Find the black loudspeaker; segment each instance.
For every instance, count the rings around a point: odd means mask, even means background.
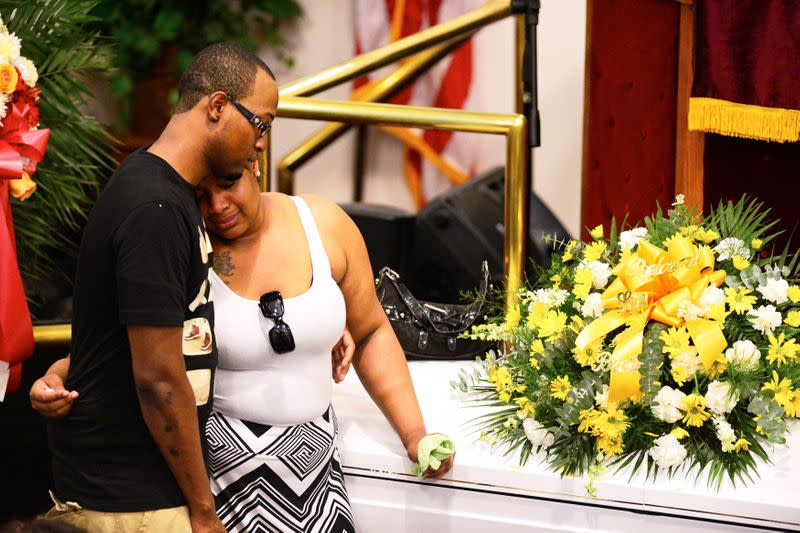
[[[503,280],[504,202],[504,170],[501,166],[473,180],[452,189],[432,200],[417,215],[415,261],[409,285],[416,297],[428,300],[446,302],[458,302],[461,291],[475,289],[481,277],[481,261],[488,260],[491,278],[496,281]],[[552,212],[535,194],[531,194],[529,214],[528,273],[531,273],[531,262],[549,268],[552,245],[545,242],[544,235],[554,235],[561,239],[570,239],[569,233]]]
[[[415,216],[407,211],[392,207],[379,205],[359,203],[340,204],[340,206],[354,221],[363,236],[370,258],[374,276],[377,278],[379,270],[386,265],[396,272],[404,279],[410,275],[413,261],[415,222]]]

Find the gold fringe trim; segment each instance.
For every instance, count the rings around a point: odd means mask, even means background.
[[[795,142],[800,141],[800,110],[783,109],[741,104],[719,99],[692,97],[689,103],[688,125],[689,130],[711,132],[729,136],[780,142]]]

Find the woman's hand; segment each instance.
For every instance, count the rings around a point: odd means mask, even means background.
[[[345,326],[342,337],[332,350],[332,376],[335,383],[339,383],[343,381],[350,368],[355,350],[355,344],[348,328]]]
[[[32,408],[40,415],[49,419],[58,419],[62,418],[70,411],[74,401],[79,397],[78,391],[67,391],[64,387],[63,380],[58,374],[50,373],[35,381],[31,388],[29,395]]]
[[[443,460],[439,468],[435,470],[428,468],[423,474],[423,478],[439,478],[449,471],[452,467],[454,462],[455,450],[451,455]],[[419,442],[427,435],[423,433],[419,433],[410,438],[407,445],[407,453],[412,462],[417,463],[419,462],[418,452],[419,446]]]

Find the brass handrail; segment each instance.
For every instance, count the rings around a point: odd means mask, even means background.
[[[530,182],[528,175],[527,121],[524,115],[491,113],[425,107],[345,101],[335,101],[303,97],[283,97],[278,106],[278,116],[288,118],[335,121],[357,124],[384,124],[431,129],[497,134],[506,135],[505,201],[504,208],[504,270],[507,290],[506,303],[508,309],[518,303],[517,289],[521,286],[525,264],[528,228],[528,199],[530,192]]]
[[[63,323],[61,324],[37,325],[33,327],[34,341],[36,345],[45,345],[68,344],[71,342],[71,323]]]
[[[353,58],[350,60],[317,73],[286,84],[280,88],[280,96],[303,96],[312,95],[358,77],[371,71],[415,53],[425,48],[464,34],[473,32],[483,26],[511,14],[510,0],[491,0],[476,10],[402,39],[383,47]]]
[[[449,40],[414,56],[403,65],[384,78],[378,81],[364,92],[358,99],[359,101],[378,102],[391,97],[437,62],[472,36],[472,32]],[[317,154],[347,131],[352,125],[343,123],[331,123],[319,129],[307,140],[281,159],[278,166],[278,191],[288,194],[294,194],[294,172],[302,165]]]

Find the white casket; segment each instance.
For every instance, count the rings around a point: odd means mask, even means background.
[[[589,496],[584,486],[585,478],[561,478],[533,457],[525,467],[519,467],[517,455],[506,457],[475,438],[466,423],[481,412],[464,401],[464,394],[450,389],[449,381],[474,362],[409,362],[409,366],[428,431],[445,433],[453,439],[457,452],[454,468],[441,480],[420,480],[409,473],[411,463],[394,431],[368,396],[354,372],[350,372],[344,382],[334,387],[334,406],[340,426],[340,448],[346,481],[359,532],[398,532],[493,532],[514,533],[524,531],[617,531],[680,532],[709,531],[800,530],[800,446],[791,446],[800,432],[798,425],[793,425],[788,446],[777,446],[772,453],[774,464],[760,465],[760,475],[751,486],[734,488],[728,482],[717,492],[707,488],[703,476],[695,486],[693,476],[645,481],[643,472],[629,481],[629,475],[604,472],[596,482],[596,497]]]

